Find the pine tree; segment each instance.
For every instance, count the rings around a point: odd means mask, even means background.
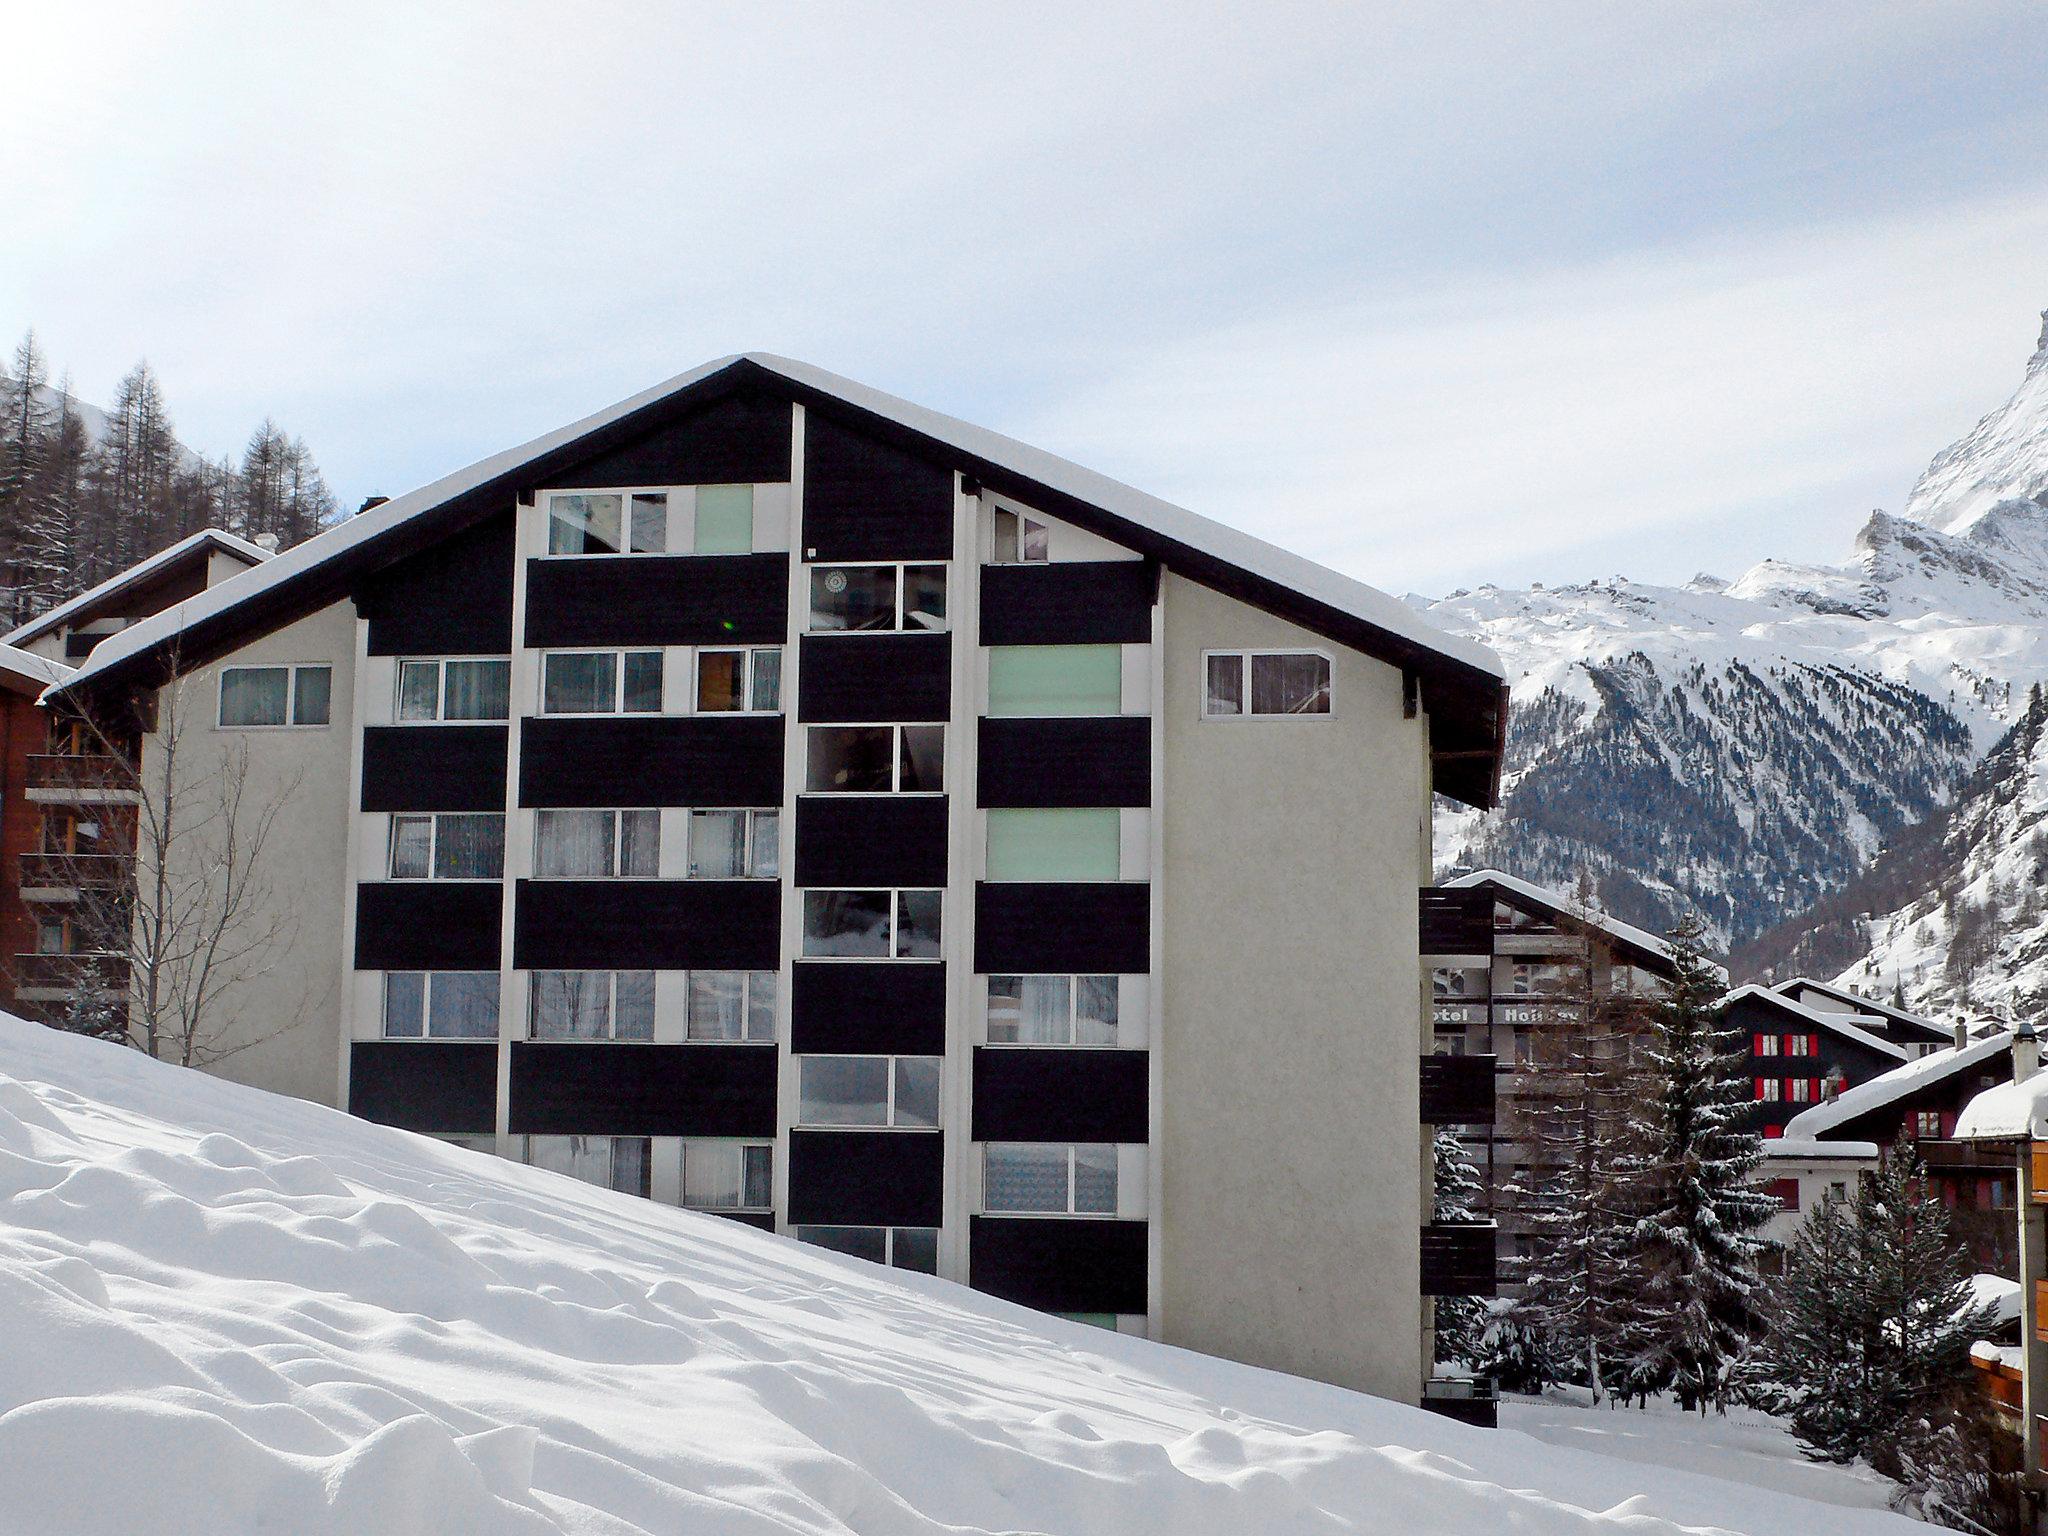
[[[1751,1365],[1760,1385],[1759,1405],[1784,1414],[1801,1443],[1818,1459],[1847,1462],[1859,1455],[1870,1438],[1869,1411],[1861,1392],[1863,1350],[1871,1332],[1856,1301],[1863,1295],[1867,1259],[1848,1203],[1828,1197],[1809,1214],[1787,1250],[1783,1270],[1771,1294],[1771,1326],[1758,1342]]]
[[[1751,1303],[1761,1242],[1753,1234],[1776,1210],[1776,1203],[1751,1183],[1762,1158],[1761,1138],[1749,1124],[1751,1109],[1744,1055],[1719,1014],[1722,979],[1701,954],[1703,927],[1690,919],[1671,935],[1675,977],[1656,1009],[1649,1059],[1657,1084],[1649,1155],[1641,1171],[1654,1202],[1635,1230],[1646,1263],[1635,1365],[1637,1387],[1668,1386],[1687,1409],[1724,1404],[1728,1373],[1752,1327]]]
[[[168,514],[171,482],[175,467],[176,444],[158,380],[144,361],[122,379],[109,418],[108,431],[95,456],[96,521],[88,575],[95,582],[171,543]]]
[[[46,398],[47,367],[32,329],[25,334],[12,355],[10,377],[0,381],[0,615],[6,616],[8,627],[29,616],[33,573],[26,567],[22,532],[36,520],[40,478],[48,455],[50,432],[49,410]]]
[[[108,982],[97,961],[87,961],[60,1011],[51,1021],[54,1028],[120,1043],[131,1043],[119,989],[109,990]]]
[[[1433,1143],[1434,1179],[1433,1220],[1440,1222],[1468,1222],[1482,1219],[1484,1188],[1460,1137],[1454,1130],[1445,1127],[1436,1131]],[[1471,1363],[1477,1356],[1486,1322],[1485,1302],[1479,1297],[1439,1297],[1434,1304],[1435,1359]]]

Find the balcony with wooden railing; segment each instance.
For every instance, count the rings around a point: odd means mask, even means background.
[[[137,775],[130,765],[112,754],[34,754],[27,757],[25,791],[28,800],[44,803],[103,803],[132,804],[139,800]]]
[[[26,1001],[61,1001],[77,992],[89,974],[98,973],[100,995],[116,999],[125,993],[129,978],[129,962],[127,956],[108,953],[75,953],[71,954],[31,954],[15,956],[11,967],[16,997]]]
[[[104,895],[120,891],[130,878],[131,861],[125,856],[110,854],[27,853],[19,858],[20,896],[27,902],[72,902],[84,895]]]

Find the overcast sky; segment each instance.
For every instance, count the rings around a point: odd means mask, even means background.
[[[0,167],[0,329],[34,327],[84,397],[103,402],[138,356],[160,372],[181,438],[205,454],[235,451],[264,413],[307,439],[342,500],[397,493],[713,357],[748,348],[788,353],[1044,446],[1398,591],[1615,574],[1667,580],[1778,557],[1839,560],[1869,507],[1897,508],[1924,462],[2014,388],[2048,299],[2048,13],[2026,5],[1629,6],[1019,5],[345,4],[0,4],[9,122]]]

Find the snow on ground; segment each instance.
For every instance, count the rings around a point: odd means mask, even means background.
[[[1618,1455],[1586,1455],[1512,1431],[1488,1432],[1329,1387],[1051,1320],[935,1280],[892,1272],[149,1061],[135,1053],[0,1017],[0,1533],[378,1533],[660,1533],[855,1532],[902,1536],[991,1532],[1336,1533],[1668,1536],[1679,1529],[1870,1536],[1928,1529],[1898,1517],[1700,1476],[1693,1456],[1651,1457],[1637,1437],[1587,1435]]]
[[[1865,1465],[1845,1466],[1807,1461],[1783,1421],[1750,1409],[1731,1407],[1725,1415],[1684,1413],[1669,1399],[1654,1400],[1646,1409],[1590,1407],[1584,1392],[1570,1390],[1542,1398],[1510,1397],[1502,1400],[1501,1425],[1561,1448],[1593,1452],[1643,1465],[1701,1474],[1841,1508],[1870,1511],[1883,1510],[1896,1485]],[[1804,1529],[1787,1522],[1783,1530]]]

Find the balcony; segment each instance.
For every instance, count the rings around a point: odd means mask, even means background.
[[[1419,893],[1420,952],[1425,956],[1490,956],[1494,950],[1494,901],[1490,892],[1480,889],[1425,887]]]
[[[1498,1391],[1495,1381],[1485,1377],[1433,1377],[1424,1383],[1421,1405],[1425,1410],[1479,1427],[1494,1428],[1498,1426]]]
[[[1492,1296],[1497,1293],[1496,1224],[1490,1221],[1433,1223],[1421,1229],[1421,1292],[1430,1296]]]
[[[119,891],[128,882],[131,862],[126,856],[107,854],[52,854],[30,853],[20,857],[20,891],[22,899],[29,902],[73,902],[86,893],[102,894]]]
[[[136,804],[140,799],[135,771],[119,758],[104,754],[37,754],[28,756],[24,796],[31,802],[60,804]]]
[[[1486,1054],[1458,1055],[1424,1055],[1421,1060],[1420,1118],[1423,1123],[1434,1125],[1492,1125],[1496,1118],[1496,1057]]]
[[[117,1000],[126,994],[129,977],[129,960],[124,955],[101,953],[96,954],[32,954],[15,956],[12,967],[15,995],[18,1001],[59,1002],[74,995],[90,967],[97,966],[101,982],[101,996]]]

